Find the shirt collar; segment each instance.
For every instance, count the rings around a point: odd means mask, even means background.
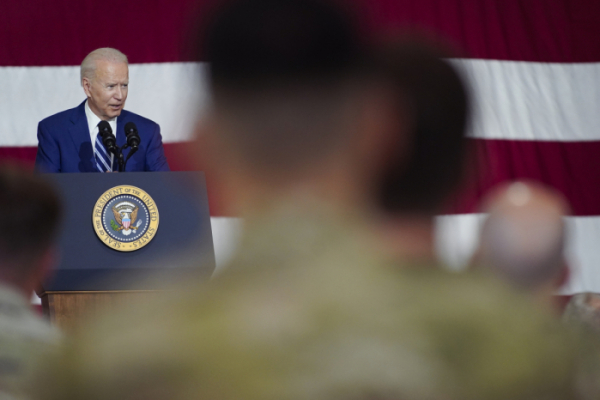
[[[88,123],[88,128],[89,126],[90,131],[94,130],[97,126],[102,120],[93,112],[89,106],[89,102],[90,101],[86,100],[85,105],[85,112]],[[116,137],[115,129],[117,117],[114,118],[109,120],[107,120],[113,129],[113,132]]]
[[[101,120],[97,115],[93,113],[93,112],[89,106],[89,102],[90,101],[86,100],[85,107],[85,112],[88,124],[90,131],[94,130],[94,128],[98,125]]]

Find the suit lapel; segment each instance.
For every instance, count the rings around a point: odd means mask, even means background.
[[[72,124],[69,129],[69,134],[75,146],[80,161],[79,168],[80,172],[91,172],[96,171],[94,156],[92,148],[90,133],[85,112],[85,101],[74,109],[71,115],[71,120]]]

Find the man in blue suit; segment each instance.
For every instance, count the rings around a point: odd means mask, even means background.
[[[138,150],[127,162],[126,171],[168,171],[169,167],[164,152],[159,125],[148,119],[123,109],[127,98],[129,78],[127,57],[118,50],[110,48],[102,48],[92,51],[83,61],[81,67],[81,82],[87,99],[77,107],[59,113],[42,120],[38,127],[38,150],[35,165],[36,171],[49,173],[70,172],[108,172],[117,170],[117,161],[113,155],[107,152],[98,136],[98,124],[102,121],[107,121],[111,127],[119,148],[126,143],[124,127],[129,122],[133,122],[137,127],[141,141]]]

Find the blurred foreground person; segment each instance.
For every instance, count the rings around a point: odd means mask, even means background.
[[[596,293],[581,293],[573,295],[564,312],[564,319],[566,323],[588,329],[596,335],[600,335],[600,294]]]
[[[580,385],[582,388],[582,392],[591,394],[585,398],[596,399],[600,398],[600,357],[597,356],[600,354],[600,294],[596,293],[579,293],[572,296],[566,308],[563,317],[563,322],[578,335],[578,341],[585,344],[579,346],[582,376],[580,379]]]
[[[428,280],[432,291],[410,279],[400,279],[392,266],[385,270],[353,267],[373,260],[362,252],[347,248],[345,255],[322,252],[314,265],[284,270],[256,279],[216,284],[190,298],[156,307],[143,316],[133,314],[95,324],[68,347],[60,359],[52,363],[53,368],[40,377],[39,400],[103,399],[136,400],[188,400],[209,399],[232,400],[369,400],[373,399],[406,400],[578,400],[573,381],[571,355],[558,329],[540,313],[523,312],[528,307],[519,296],[509,300],[497,286],[472,282],[465,284],[462,276],[446,276]]]
[[[396,153],[384,167],[379,187],[376,191],[375,203],[380,210],[379,225],[383,234],[383,239],[389,250],[405,261],[423,264],[434,264],[434,217],[442,212],[451,195],[455,193],[462,179],[466,153],[466,131],[470,112],[467,92],[461,78],[449,61],[441,58],[441,50],[416,42],[398,42],[384,47],[379,53],[380,72],[387,76],[398,97],[398,116],[406,122],[404,133],[407,137],[408,149],[396,147]]]
[[[30,301],[31,295],[51,268],[54,260],[52,252],[52,243],[56,235],[60,217],[60,204],[56,194],[50,185],[28,173],[13,168],[1,167],[0,172],[0,398],[20,398],[22,392],[26,383],[42,355],[57,345],[59,335],[49,324],[33,311]]]
[[[212,77],[213,109],[202,138],[203,159],[213,162],[213,177],[224,185],[230,211],[246,216],[245,233],[238,254],[225,271],[208,285],[149,306],[146,313],[122,314],[89,326],[68,345],[52,371],[39,378],[39,399],[196,399],[245,400],[318,399],[346,400],[389,399],[393,400],[576,399],[571,351],[559,324],[495,282],[469,276],[453,276],[431,268],[402,268],[397,257],[381,251],[371,227],[372,196],[391,157],[398,157],[406,143],[395,88],[390,88],[388,77],[360,62],[362,50],[351,22],[332,4],[315,0],[244,0],[233,1],[210,21],[206,46]]]
[[[376,149],[398,143],[399,139],[393,135],[388,114],[394,112],[385,96],[387,89],[368,78],[363,60],[364,52],[352,23],[326,2],[293,0],[284,2],[270,1],[235,1],[236,6],[223,13],[209,26],[204,51],[211,64],[210,68],[213,98],[213,109],[200,138],[202,144],[198,148],[211,164],[216,180],[223,186],[225,207],[236,215],[253,216],[272,211],[274,204],[306,204],[314,209],[315,201],[335,206],[326,211],[341,214],[356,213],[367,200],[365,190],[379,162]]]
[[[482,209],[489,215],[485,222],[481,233],[480,244],[473,263],[492,272],[512,285],[533,294],[540,303],[550,304],[555,293],[568,275],[564,252],[565,248],[565,228],[563,218],[569,212],[569,208],[562,195],[551,189],[532,182],[518,182],[501,186],[488,195],[484,201]]]

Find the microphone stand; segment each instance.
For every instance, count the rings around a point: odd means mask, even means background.
[[[138,150],[138,146],[131,146],[131,149],[126,159],[123,154],[123,150],[127,149],[130,145],[126,144],[121,148],[117,147],[118,151],[118,172],[125,172],[125,170],[127,162],[134,153]]]
[[[124,172],[125,168],[125,162],[124,157],[122,151],[124,149],[119,149],[118,154],[118,172]]]

